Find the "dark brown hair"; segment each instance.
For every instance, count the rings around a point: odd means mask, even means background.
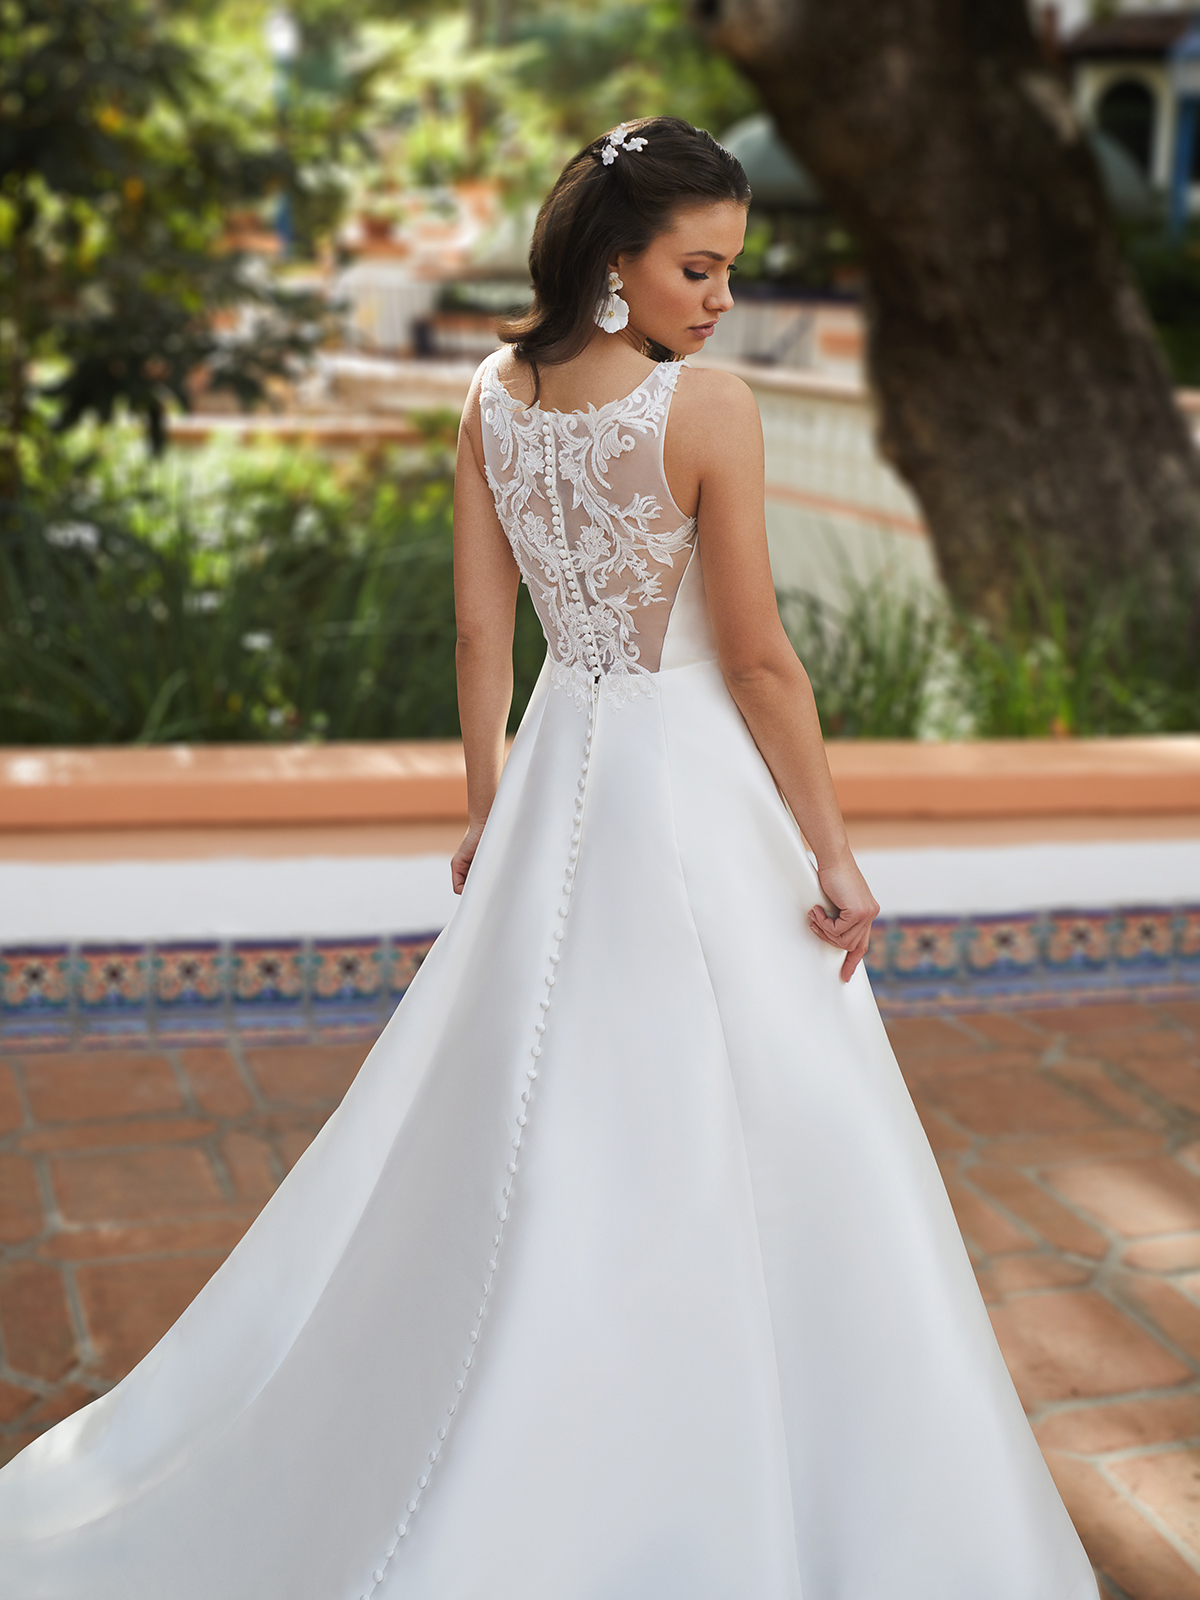
[[[534,367],[535,395],[540,388],[536,363],[558,364],[579,355],[594,331],[594,312],[607,287],[608,264],[618,254],[637,256],[671,226],[675,212],[690,204],[726,201],[748,204],[752,195],[742,165],[706,132],[677,117],[641,118],[624,124],[626,136],[645,138],[645,147],[634,152],[621,148],[609,166],[601,158],[610,135],[602,135],[581,150],[566,165],[538,214],[528,260],[535,301],[527,312],[501,323],[498,335]],[[671,353],[652,347],[656,359],[667,359]]]

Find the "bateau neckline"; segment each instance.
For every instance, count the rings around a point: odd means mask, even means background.
[[[499,376],[498,360],[493,364],[492,373],[497,386],[511,404],[529,412],[538,412],[547,416],[587,417],[600,415],[612,408],[626,404],[635,397],[657,377],[664,366],[682,367],[682,362],[672,363],[658,362],[643,381],[625,395],[597,406],[590,402],[587,408],[576,408],[569,410],[543,407],[539,402],[523,402],[511,394]]]

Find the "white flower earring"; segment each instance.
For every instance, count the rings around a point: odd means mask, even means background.
[[[597,325],[605,332],[614,333],[626,327],[629,319],[629,306],[620,296],[618,291],[624,287],[623,282],[615,270],[610,269],[608,276],[608,292],[606,297],[601,297],[594,315]]]

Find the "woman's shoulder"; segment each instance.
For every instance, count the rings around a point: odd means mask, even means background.
[[[691,440],[696,450],[711,461],[722,456],[731,448],[742,448],[749,437],[757,434],[761,439],[761,421],[753,392],[747,383],[736,374],[714,367],[694,367],[682,365],[677,379],[672,409],[673,423],[679,431]]]
[[[681,363],[676,385],[676,400],[693,408],[717,408],[726,414],[731,410],[744,414],[757,413],[757,405],[753,392],[747,383],[734,373],[716,367],[694,367]]]

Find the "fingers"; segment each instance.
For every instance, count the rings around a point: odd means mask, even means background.
[[[848,982],[867,954],[873,917],[865,915],[855,916],[841,911],[836,919],[830,917],[823,907],[815,906],[810,911],[809,924],[813,932],[825,942],[846,953],[840,972],[841,981]]]
[[[864,941],[862,944],[847,952],[840,971],[840,977],[842,982],[849,982],[855,971],[866,955],[868,948],[868,941]]]

